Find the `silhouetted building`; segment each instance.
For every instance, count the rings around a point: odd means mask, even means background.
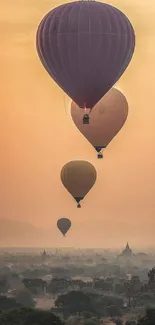
[[[42,260],[45,261],[48,259],[48,256],[45,250],[44,251],[41,256]]]
[[[128,243],[127,243],[125,248],[120,255],[122,257],[130,257],[134,254],[133,253]]]

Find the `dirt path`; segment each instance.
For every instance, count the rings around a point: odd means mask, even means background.
[[[47,296],[43,297],[37,298],[34,299],[36,303],[36,308],[43,309],[47,310],[52,308],[53,306],[54,308],[54,299],[49,297],[45,297]]]

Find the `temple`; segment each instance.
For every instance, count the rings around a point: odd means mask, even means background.
[[[41,256],[41,257],[43,261],[47,260],[48,256],[45,250],[44,250]]]
[[[125,248],[120,255],[122,257],[130,257],[134,254],[133,253],[128,243],[127,243]]]

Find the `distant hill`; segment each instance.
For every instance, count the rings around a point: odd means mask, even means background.
[[[139,227],[139,223],[136,224],[133,219],[127,222],[121,222],[117,220],[112,221],[104,219],[104,226],[102,220],[97,222],[97,228],[94,220],[90,220],[89,227],[87,222],[79,219],[75,219],[69,232],[65,239],[55,225],[57,221],[51,220],[51,227],[46,229],[35,226],[27,222],[8,219],[0,218],[0,246],[7,247],[16,247],[18,246],[23,247],[27,246],[31,247],[35,246],[44,248],[50,246],[61,247],[100,247],[116,249],[121,247],[120,252],[128,240],[132,248],[137,247],[138,251],[142,251],[144,247],[150,246],[154,241],[154,223],[146,225],[141,230]]]
[[[3,219],[0,219],[0,246],[16,246],[20,245],[21,246],[42,245],[49,244],[50,242],[51,234],[51,230],[42,229],[34,226],[32,224],[20,221],[15,220],[5,219],[1,218]]]

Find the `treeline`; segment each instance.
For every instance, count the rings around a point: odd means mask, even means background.
[[[148,304],[155,304],[155,267],[148,272],[148,281],[140,281],[140,278],[137,276],[132,276],[130,281],[123,278],[111,277],[103,279],[104,278],[95,278],[91,281],[86,282],[81,280],[77,280],[64,278],[54,278],[49,282],[46,281],[40,278],[25,278],[21,279],[17,274],[0,275],[0,294],[4,294],[8,293],[9,289],[16,288],[18,292],[24,289],[24,288],[30,292],[33,296],[42,295],[46,293],[50,294],[56,299],[59,295],[63,295],[68,293],[71,291],[81,291],[87,294],[87,292],[101,294],[99,295],[111,294],[123,297],[124,302],[126,298],[128,308],[129,307],[135,307],[142,306]]]
[[[67,293],[71,291],[75,291],[92,292],[102,294],[106,294],[108,293],[121,296],[128,299],[128,307],[134,307],[138,306],[145,305],[145,302],[155,303],[155,268],[152,268],[148,273],[148,281],[140,281],[140,278],[137,276],[132,276],[130,281],[123,278],[119,278],[113,277],[102,279],[104,278],[95,278],[91,281],[86,282],[81,280],[68,279],[64,278],[53,278],[49,283],[39,278],[35,279],[25,278],[22,281],[26,289],[27,289],[33,294],[37,294],[46,292],[56,297],[61,294]]]
[[[9,317],[10,309],[16,309],[16,313],[24,313],[22,307],[32,307],[31,312],[35,306],[34,297],[47,293],[55,298],[55,308],[51,307],[50,316],[52,312],[63,315],[62,316],[66,323],[71,315],[80,317],[80,324],[82,321],[84,325],[100,325],[100,319],[107,317],[112,317],[114,324],[121,325],[123,324],[121,318],[124,314],[128,313],[131,309],[150,306],[155,306],[155,268],[152,268],[148,273],[148,277],[147,281],[140,281],[139,276],[132,276],[130,280],[123,278],[115,277],[99,278],[95,278],[91,281],[85,281],[66,278],[53,278],[49,283],[40,278],[22,278],[16,274],[8,274],[0,276],[0,317]],[[155,325],[155,312],[153,308],[146,310],[146,315],[140,319],[135,323],[128,322],[127,325]],[[14,288],[16,287],[13,298],[7,298],[11,282]],[[28,323],[16,322],[16,324],[24,325]],[[34,325],[39,325],[40,323],[35,322]],[[2,324],[8,325],[7,321]],[[76,324],[67,324],[70,325],[80,325]],[[40,324],[44,325],[44,321]]]
[[[5,310],[6,311],[0,310],[0,325],[18,325],[16,324],[25,325],[80,325],[78,324],[85,325],[106,325],[107,323],[96,318],[96,319],[88,317],[78,315],[71,317],[70,317],[65,321],[61,318],[53,313],[54,312],[48,311],[39,310],[32,308],[15,308],[17,309]],[[133,320],[129,320],[124,323],[121,319],[122,318],[111,318],[111,322],[116,325],[154,325],[155,323],[155,309],[151,308],[146,310],[145,316],[141,317],[138,321]]]
[[[96,265],[84,265],[81,267],[70,264],[66,266],[57,267],[53,267],[46,265],[41,265],[38,267],[36,267],[32,264],[31,268],[26,269],[19,271],[20,270],[16,271],[21,273],[19,274],[24,278],[34,278],[41,277],[47,275],[51,275],[54,277],[69,278],[73,278],[77,276],[92,278],[95,277],[102,277],[106,278],[112,275],[116,277],[125,277],[126,271],[126,267],[122,265],[112,264],[114,263],[107,263],[103,262]],[[137,267],[133,265],[128,268],[128,273],[129,273],[140,276],[141,279],[146,279],[147,277],[147,268],[145,268]],[[9,267],[5,267],[0,270],[0,274],[8,274],[12,272],[10,268]]]

